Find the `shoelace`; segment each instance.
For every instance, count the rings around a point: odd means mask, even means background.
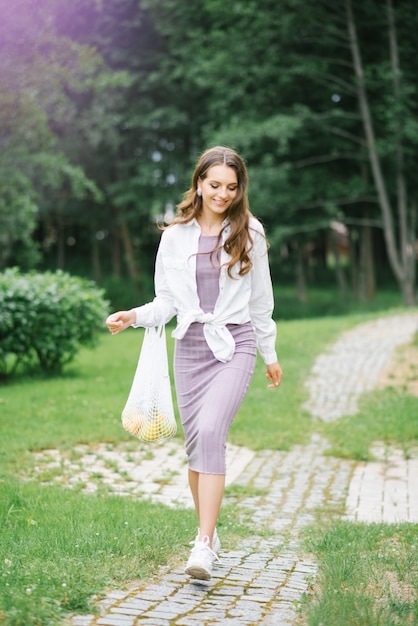
[[[209,546],[210,540],[209,536],[205,535],[202,539],[198,541],[193,541],[189,543],[194,543],[194,548],[193,546],[192,552],[198,552],[204,549],[208,549],[214,558],[218,561],[220,561],[219,557],[218,556]],[[202,545],[198,544],[203,544],[203,547]]]
[[[197,535],[195,539],[190,541],[189,544],[190,545],[192,545],[196,543],[197,540],[198,542],[198,538],[200,535],[200,528],[198,528],[197,533]],[[212,545],[214,541],[215,540],[215,536],[217,532],[216,527],[214,533],[212,540]],[[219,542],[219,539],[218,540]]]

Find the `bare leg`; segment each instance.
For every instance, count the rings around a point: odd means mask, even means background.
[[[225,477],[223,474],[199,474],[199,511],[200,533],[201,538],[207,535],[210,539],[211,543],[224,493]]]
[[[189,469],[188,472],[188,479],[190,488],[192,495],[197,516],[199,522],[199,498],[198,491],[199,477],[199,473],[193,470]]]
[[[192,550],[184,572],[195,578],[205,580],[210,580],[212,571],[213,559],[218,556],[210,550],[213,545],[213,537],[220,508],[224,492],[225,480],[225,475],[221,474],[208,474],[196,472],[189,469],[189,484],[192,493],[199,522],[199,535]],[[220,550],[219,540],[216,546],[216,551]]]
[[[200,473],[198,480],[198,504],[199,516],[200,538],[207,536],[210,538],[210,547],[212,544],[212,540],[217,521],[218,516],[224,493],[225,477],[223,474],[206,474]]]

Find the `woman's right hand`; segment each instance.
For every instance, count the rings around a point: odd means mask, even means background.
[[[128,311],[120,311],[112,314],[107,317],[106,321],[106,325],[113,336],[124,330],[136,322],[136,315],[134,310],[130,310]]]

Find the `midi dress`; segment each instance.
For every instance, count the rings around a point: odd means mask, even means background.
[[[251,322],[226,325],[235,340],[235,351],[231,360],[225,363],[216,359],[206,341],[202,323],[195,322],[190,325],[183,339],[176,339],[174,357],[174,373],[178,406],[185,437],[185,446],[189,468],[195,472],[213,474],[226,474],[225,456],[227,435],[233,420],[246,394],[254,371],[256,359],[256,340]],[[196,280],[200,306],[205,313],[213,313],[219,292],[220,258],[219,251],[211,253],[217,245],[218,236],[200,236],[196,265]]]

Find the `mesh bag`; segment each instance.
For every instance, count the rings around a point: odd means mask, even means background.
[[[137,367],[131,389],[125,406],[122,413],[122,424],[125,430],[145,442],[158,442],[173,437],[177,428],[174,413],[168,365],[165,329],[164,325],[157,328],[146,328],[144,337]]]

